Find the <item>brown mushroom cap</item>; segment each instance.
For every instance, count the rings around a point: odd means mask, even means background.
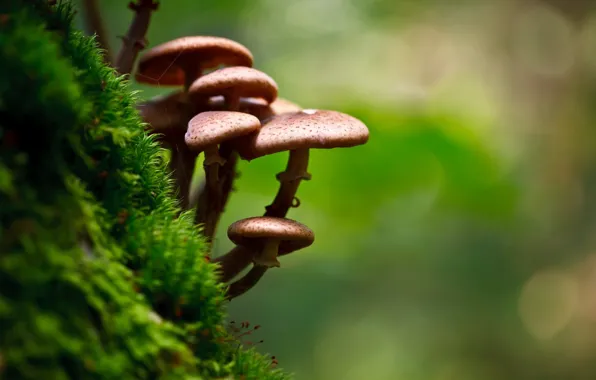
[[[300,249],[310,246],[314,241],[314,232],[306,226],[296,221],[284,218],[268,217],[251,217],[236,222],[230,225],[228,229],[228,236],[230,240],[239,245],[248,247],[254,249],[261,249],[266,239],[279,239],[279,255],[287,254]]]
[[[227,140],[236,138],[256,131],[261,127],[261,123],[255,116],[245,113],[230,111],[209,111],[198,114],[189,121],[188,125],[188,129],[185,135],[185,141],[188,147],[192,150],[201,151],[208,146],[215,145]]]
[[[225,96],[234,94],[240,97],[248,97],[261,98],[270,103],[277,99],[278,87],[275,81],[268,75],[258,70],[247,67],[227,67],[210,73],[199,78],[191,85],[188,91],[190,98],[196,101],[208,97],[221,95]]]
[[[251,67],[253,63],[253,57],[250,51],[240,43],[222,37],[202,36],[192,36],[179,38],[156,46],[149,50],[141,57],[135,77],[136,81],[140,83],[166,85],[170,86],[185,85],[185,72],[183,68],[189,65],[195,65],[202,70],[224,65],[229,66],[246,66]]]
[[[247,160],[278,152],[301,149],[309,149],[313,148],[324,149],[362,145],[368,141],[369,135],[368,128],[359,120],[349,115],[337,111],[319,110],[303,110],[303,111],[278,115],[267,121],[258,132],[237,140],[235,146],[242,158]]]
[[[184,132],[184,122],[186,111],[186,107],[184,101],[184,93],[181,91],[176,91],[169,94],[157,96],[150,99],[137,105],[137,109],[144,122],[150,124],[150,131],[157,133],[165,133],[180,126]]]

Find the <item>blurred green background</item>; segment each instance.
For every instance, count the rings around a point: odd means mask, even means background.
[[[369,144],[357,148],[313,151],[310,170],[314,179],[300,186],[301,207],[287,215],[311,227],[317,235],[314,246],[282,259],[282,268],[269,271],[256,288],[229,304],[231,319],[262,325],[253,340],[265,339],[258,349],[275,355],[283,368],[296,373],[297,379],[385,380],[570,379],[594,379],[596,375],[596,138],[596,4],[590,0],[533,1],[529,0],[462,1],[416,0],[225,0],[164,1],[153,17],[148,35],[149,47],[184,35],[216,35],[235,39],[253,51],[256,66],[278,81],[281,95],[307,108],[335,109],[358,117],[368,125],[371,134]],[[240,165],[242,174],[221,225],[216,244],[217,255],[232,247],[225,234],[227,226],[238,219],[261,214],[278,189],[274,175],[283,169],[288,155],[280,153]],[[112,49],[118,48],[133,15],[124,1],[100,0]],[[172,89],[133,85],[144,100]]]

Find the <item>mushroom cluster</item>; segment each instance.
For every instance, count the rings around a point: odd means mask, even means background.
[[[157,134],[161,143],[171,151],[170,169],[173,173],[182,209],[196,208],[195,220],[210,244],[233,187],[238,159],[251,160],[267,155],[283,152],[290,152],[286,169],[276,177],[280,184],[277,194],[262,216],[247,218],[233,223],[228,229],[228,238],[237,245],[226,254],[214,259],[220,266],[220,281],[228,283],[252,263],[253,267],[248,273],[229,285],[228,299],[239,296],[254,286],[269,268],[280,266],[279,257],[309,246],[314,242],[314,233],[307,226],[285,217],[291,207],[298,207],[300,203],[296,195],[300,182],[311,178],[308,167],[310,149],[325,149],[356,146],[367,142],[369,135],[367,127],[356,118],[336,111],[305,109],[278,96],[278,84],[269,76],[253,67],[253,55],[245,46],[226,38],[206,36],[195,36],[176,39],[154,47],[141,57],[135,76],[137,82],[163,86],[179,86],[178,90],[166,95],[154,98],[139,105],[139,110],[151,133]],[[189,193],[197,157],[202,153],[204,157],[205,182],[200,192],[195,198]]]

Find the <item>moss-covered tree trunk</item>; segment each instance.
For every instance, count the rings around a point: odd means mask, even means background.
[[[124,79],[116,76],[114,70],[105,66],[95,41],[72,28],[72,11],[67,4],[49,5],[47,1],[7,1],[0,5],[0,379],[86,379],[217,378],[282,379],[288,376],[270,368],[270,359],[239,347],[224,328],[224,299],[212,265],[205,259],[204,246],[189,214],[179,214],[162,150],[152,137],[146,135],[134,106],[135,98]]]

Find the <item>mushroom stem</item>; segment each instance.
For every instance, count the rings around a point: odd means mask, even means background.
[[[215,208],[213,203],[210,202],[208,190],[205,183],[198,197],[195,224],[204,224],[203,235],[211,242],[216,232],[218,223],[227,203],[230,194],[233,188],[233,183],[236,176],[236,165],[238,157],[235,151],[231,150],[227,144],[222,144],[220,150],[220,154],[225,162],[219,169],[219,188],[218,193],[220,196],[219,208]],[[240,271],[250,264],[249,260]]]
[[[221,156],[217,155],[222,161],[222,167],[221,174],[219,168],[213,169],[218,172],[216,177],[211,179],[211,185],[217,187],[209,190],[210,179],[206,177],[206,186],[201,195],[199,196],[200,200],[197,206],[197,211],[195,221],[196,224],[204,223],[203,234],[210,243],[215,234],[219,220],[224,209],[232,189],[235,173],[237,159],[230,160],[235,154],[234,150],[228,149],[224,146],[222,150],[227,150],[226,159]],[[236,111],[240,109],[240,97],[235,95],[225,97],[225,102],[229,110]]]
[[[125,37],[122,37],[123,44],[118,54],[115,65],[115,69],[121,74],[130,74],[135,63],[138,53],[146,46],[146,36],[152,12],[158,9],[158,4],[152,0],[140,0],[138,4],[131,2],[129,8],[135,11],[135,15]]]
[[[310,178],[307,172],[309,157],[309,149],[290,150],[288,163],[285,171],[278,176],[280,182],[280,186],[272,204],[266,207],[266,211],[264,216],[285,217],[289,209],[292,205],[301,180]]]
[[[226,149],[228,144],[223,144],[223,149],[222,150],[223,156],[226,161],[224,165],[220,168],[219,185],[219,191],[220,197],[219,208],[211,210],[207,223],[210,227],[209,234],[210,239],[215,235],[221,215],[225,210],[230,194],[233,190],[233,184],[237,174],[236,172],[236,168],[238,157],[237,153],[231,149]],[[247,263],[243,269],[248,265]]]
[[[223,255],[216,258],[211,262],[220,264],[219,281],[224,283],[230,281],[245,269],[252,262],[253,256],[253,252],[248,248],[240,246],[235,246],[231,251],[224,255]]]
[[[228,291],[226,297],[229,301],[245,293],[249,290],[254,287],[263,276],[268,268],[264,266],[257,265],[255,264],[251,270],[244,276],[240,279],[234,282],[229,286]]]
[[[184,91],[186,93],[188,93],[188,89],[189,89],[193,82],[201,76],[202,71],[199,65],[195,63],[191,64],[189,64],[185,65],[184,70],[185,74]]]
[[[240,107],[240,97],[235,94],[224,97],[225,98],[225,102],[227,106],[227,109],[231,111],[239,111]]]
[[[180,144],[176,143],[171,149],[170,170],[173,171],[173,175],[179,190],[178,196],[180,200],[182,209],[185,210],[188,208],[189,200],[189,193],[192,175],[195,166],[196,154],[190,151],[184,143]]]
[[[267,239],[264,244],[262,249],[260,253],[256,254],[253,260],[255,264],[267,267],[269,268],[274,267],[280,267],[280,263],[277,259],[279,248],[280,240],[276,239]]]
[[[205,187],[201,195],[197,211],[195,217],[195,224],[204,224],[203,234],[210,243],[214,235],[217,222],[218,221],[217,212],[221,207],[222,197],[219,176],[219,167],[227,162],[219,155],[217,144],[205,148],[205,158],[204,162],[205,178]]]
[[[204,178],[193,190],[192,188],[192,183],[191,186],[192,191],[190,192],[189,199],[189,208],[194,208],[198,207],[202,194],[204,194],[205,193],[204,188],[205,190],[205,182]]]
[[[222,191],[222,200],[220,212],[224,211],[231,192],[234,190],[233,185],[237,175],[236,169],[238,160],[238,154],[233,149],[231,145],[223,142],[220,147],[220,154],[225,161],[225,164],[220,169],[220,180]]]

